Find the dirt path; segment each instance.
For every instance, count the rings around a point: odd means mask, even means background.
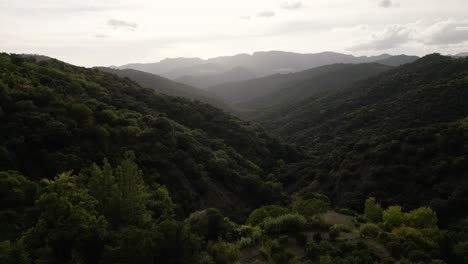
[[[326,224],[333,225],[337,224],[338,225],[352,226],[353,224],[353,217],[348,215],[343,215],[345,214],[338,213],[332,210],[328,210],[322,217],[322,218]]]

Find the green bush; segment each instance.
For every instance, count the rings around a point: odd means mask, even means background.
[[[265,231],[270,234],[295,233],[303,230],[304,225],[307,221],[302,215],[296,214],[286,214],[288,215],[283,215],[276,218],[268,218],[263,222],[262,226]]]
[[[254,210],[249,216],[246,222],[246,224],[252,225],[253,226],[261,224],[266,218],[271,217],[273,218],[288,214],[290,213],[290,210],[284,207],[283,207],[276,205],[269,205],[267,206],[261,207]]]
[[[301,199],[297,199],[292,203],[292,207],[293,211],[304,216],[308,219],[312,218],[314,216],[325,213],[328,209],[329,205],[329,203],[323,200],[319,199],[309,199],[305,200]]]
[[[380,231],[381,231],[379,227],[378,226],[374,224],[368,223],[369,224],[365,224],[361,225],[360,230],[360,235],[363,237],[377,237]]]

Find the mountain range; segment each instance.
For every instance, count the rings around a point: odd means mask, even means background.
[[[128,64],[116,67],[119,69],[126,69],[130,68],[163,76],[195,87],[204,89],[221,83],[233,81],[240,81],[280,73],[288,73],[301,71],[312,68],[335,63],[361,63],[378,62],[395,66],[404,63],[413,61],[418,58],[414,56],[399,55],[394,59],[388,60],[393,57],[388,54],[367,57],[363,56],[358,57],[350,55],[332,52],[327,52],[306,54],[278,51],[270,51],[266,52],[256,52],[252,54],[240,54],[232,56],[226,56],[207,59],[193,58],[186,58],[166,59],[156,63],[150,63]]]

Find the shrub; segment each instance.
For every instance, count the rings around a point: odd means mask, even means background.
[[[319,199],[310,199],[306,200],[298,199],[297,200],[293,202],[292,207],[293,211],[302,215],[309,219],[310,218],[316,215],[322,214],[326,212],[328,210],[329,204],[329,203],[323,200]]]
[[[238,241],[238,245],[240,249],[248,248],[253,246],[254,244],[254,240],[253,242],[252,238],[248,237],[240,237],[242,238]]]
[[[264,230],[268,233],[272,234],[291,233],[297,232],[302,230],[307,220],[302,215],[296,214],[288,214],[286,215],[280,216],[276,218],[269,218],[265,219],[262,225]]]
[[[216,264],[217,263],[224,264],[233,263],[238,259],[239,255],[239,250],[237,246],[237,245],[225,242],[225,241],[215,243],[211,244],[208,245],[208,251],[213,258]]]
[[[377,223],[382,221],[382,217],[383,211],[380,205],[380,204],[377,203],[375,198],[373,197],[371,197],[367,199],[365,203],[365,215],[366,217],[370,222]]]
[[[269,205],[259,208],[255,209],[249,216],[246,222],[246,224],[252,225],[253,226],[261,224],[266,218],[271,217],[273,218],[288,214],[290,211],[289,209],[276,205]]]
[[[380,231],[380,229],[377,225],[368,223],[370,224],[363,224],[360,228],[360,233],[362,237],[377,237]]]

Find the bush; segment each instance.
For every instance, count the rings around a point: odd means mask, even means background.
[[[191,214],[186,220],[187,223],[191,231],[200,236],[208,240],[214,240],[220,237],[225,237],[232,231],[232,227],[228,220],[223,216],[219,210],[211,208],[202,211],[198,211]]]
[[[252,225],[253,226],[261,224],[266,218],[271,217],[273,218],[288,214],[290,213],[290,210],[284,207],[283,207],[276,205],[269,205],[254,210],[249,216],[246,222],[246,224]]]
[[[360,233],[362,237],[377,237],[380,231],[380,229],[377,225],[368,223],[370,224],[363,224],[360,228]]]
[[[370,222],[377,223],[382,221],[382,217],[383,211],[380,205],[380,204],[377,203],[375,198],[373,197],[371,197],[367,199],[365,203],[365,215],[366,217]]]
[[[296,214],[288,214],[286,215],[280,216],[276,218],[269,218],[265,219],[262,225],[264,230],[268,233],[272,234],[293,233],[303,230],[304,225],[307,221],[302,215]]]
[[[240,249],[248,248],[253,246],[254,244],[254,240],[253,242],[252,238],[248,237],[240,237],[242,238],[238,241],[238,245]]]
[[[329,234],[330,240],[334,241],[335,240],[339,237],[341,231],[340,230],[339,226],[335,226],[337,225],[330,227]]]
[[[293,202],[292,207],[293,211],[304,216],[309,219],[316,215],[322,214],[326,212],[328,210],[329,204],[329,203],[323,200],[317,199],[310,199],[306,200],[298,199],[297,200]]]
[[[238,259],[239,255],[239,250],[237,246],[237,245],[225,242],[225,241],[215,243],[211,244],[208,245],[208,251],[213,258],[215,262],[215,263],[224,264],[233,263]]]

